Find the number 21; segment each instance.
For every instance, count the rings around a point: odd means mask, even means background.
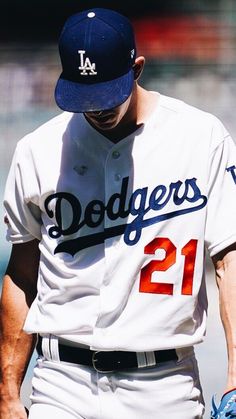
[[[177,249],[170,239],[160,237],[153,240],[145,246],[144,251],[145,254],[155,254],[157,249],[163,249],[165,252],[165,256],[163,260],[152,260],[145,266],[141,270],[139,291],[145,293],[149,293],[173,295],[173,290],[174,284],[172,283],[151,282],[152,274],[157,271],[167,271],[170,267],[176,263],[176,257]],[[192,295],[194,270],[197,248],[197,240],[191,239],[181,250],[181,255],[185,256],[184,263],[184,267],[182,279],[181,295]]]

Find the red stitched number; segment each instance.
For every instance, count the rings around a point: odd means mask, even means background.
[[[166,271],[173,265],[176,263],[176,246],[167,238],[156,238],[144,247],[144,254],[155,254],[157,249],[163,249],[165,252],[165,256],[163,260],[153,260],[141,269],[140,284],[139,292],[149,293],[173,295],[173,283],[151,282],[152,274],[157,271]],[[182,295],[192,295],[193,279],[197,247],[197,240],[191,240],[182,248],[181,253],[185,258],[184,265],[184,269],[182,281]]]
[[[192,238],[182,249],[181,254],[185,257],[184,270],[182,284],[182,294],[185,295],[192,295],[193,279],[195,263],[197,247],[197,240],[193,239]]]

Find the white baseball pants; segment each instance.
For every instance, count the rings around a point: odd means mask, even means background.
[[[93,368],[57,361],[47,360],[42,357],[38,359],[33,378],[33,389],[31,397],[32,404],[30,411],[29,419],[55,418],[60,419],[170,419],[203,419],[204,408],[197,364],[192,347],[176,351],[180,360],[161,363],[157,366],[113,373],[104,374],[96,372]]]

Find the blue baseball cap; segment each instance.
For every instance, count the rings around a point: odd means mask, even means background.
[[[94,8],[71,16],[66,22],[59,39],[59,49],[62,66],[62,72],[57,83],[55,91],[55,99],[58,106],[63,110],[71,112],[79,113],[104,110],[113,108],[121,104],[127,100],[132,91],[134,80],[134,72],[132,66],[134,65],[136,56],[136,49],[134,35],[132,26],[129,20],[124,16],[110,9]]]

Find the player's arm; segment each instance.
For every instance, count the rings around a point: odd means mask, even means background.
[[[20,390],[23,379],[35,345],[36,337],[33,335],[27,335],[23,330],[23,326],[29,309],[36,295],[39,260],[38,240],[34,240],[26,243],[13,245],[9,263],[4,277],[0,308],[0,408],[0,419],[7,419],[11,418],[18,419],[26,419],[26,413],[20,401]]]
[[[229,391],[234,388],[236,388],[236,243],[235,243],[213,257],[213,261],[216,272],[216,278],[219,289],[220,313],[225,332],[228,355],[228,377],[225,392]]]

